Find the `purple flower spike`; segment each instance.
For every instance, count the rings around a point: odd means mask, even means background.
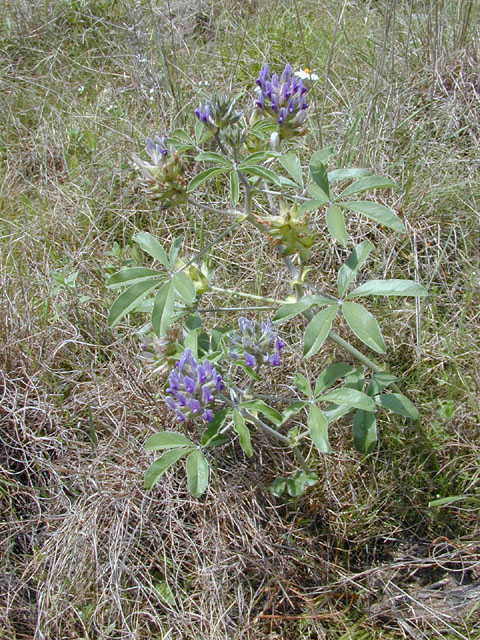
[[[280,363],[280,350],[283,348],[284,344],[279,338],[270,320],[261,323],[257,322],[253,323],[245,318],[239,318],[238,323],[240,329],[229,336],[231,348],[228,355],[233,359],[238,360],[243,356],[247,366],[258,369],[263,363],[272,366],[278,366]]]
[[[180,358],[175,364],[169,375],[169,385],[166,391],[168,395],[166,402],[167,406],[176,412],[179,421],[190,420],[203,420],[210,421],[213,416],[213,412],[209,405],[214,401],[215,397],[224,387],[222,378],[208,360],[198,364],[189,349],[185,349]]]
[[[305,133],[303,125],[306,115],[299,116],[300,113],[308,108],[304,95],[307,89],[303,85],[302,80],[292,75],[292,68],[290,64],[286,64],[280,77],[276,73],[270,77],[268,65],[264,64],[256,81],[257,87],[256,106],[264,115],[269,116],[276,122],[280,138],[288,138]]]

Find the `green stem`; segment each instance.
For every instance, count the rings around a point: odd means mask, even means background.
[[[236,296],[268,303],[277,304],[283,304],[283,302],[279,300],[265,297],[253,294],[249,294],[244,292],[235,291],[228,289],[211,285],[210,290],[220,293],[225,293]]]
[[[195,262],[206,253],[217,243],[219,242],[233,230],[239,223],[237,220],[233,223],[226,229],[209,243],[191,259],[184,264],[178,271],[182,271],[190,265]]]

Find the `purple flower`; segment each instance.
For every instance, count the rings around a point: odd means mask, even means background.
[[[207,359],[201,364],[197,363],[190,350],[186,349],[169,374],[169,385],[166,391],[168,395],[166,402],[167,406],[176,412],[179,421],[196,420],[211,421],[214,413],[209,406],[213,401],[216,393],[220,392],[225,387],[222,378]]]
[[[299,116],[309,107],[304,96],[306,89],[303,85],[302,80],[292,75],[292,66],[287,63],[279,79],[277,73],[270,77],[268,64],[264,64],[256,81],[257,87],[256,106],[259,111],[275,120],[281,137],[287,138],[304,133],[303,125],[306,115]]]
[[[280,363],[280,350],[285,346],[276,333],[270,320],[263,322],[256,322],[254,323],[243,317],[238,319],[239,330],[228,337],[232,348],[229,352],[229,356],[234,359],[239,359],[243,355],[246,365],[253,368],[259,368],[262,364],[266,364],[270,366],[278,366]]]

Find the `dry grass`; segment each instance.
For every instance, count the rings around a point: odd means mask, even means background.
[[[440,638],[478,638],[478,611],[445,625],[442,616],[389,615],[382,621],[372,606],[402,592],[419,601],[419,589],[446,576],[464,583],[479,580],[479,352],[480,238],[478,164],[480,82],[475,3],[425,0],[414,13],[401,3],[348,2],[340,19],[328,77],[321,76],[313,109],[320,113],[324,104],[323,142],[339,148],[338,164],[363,165],[396,178],[402,189],[386,197],[407,221],[408,235],[401,240],[351,218],[349,225],[355,239],[371,238],[377,247],[370,271],[375,276],[414,278],[431,285],[431,297],[422,305],[376,303],[389,347],[385,363],[403,379],[404,389],[420,408],[428,444],[400,420],[380,419],[381,446],[364,459],[353,451],[348,420],[335,426],[330,436],[335,453],[315,461],[322,482],[297,502],[275,500],[266,489],[275,476],[294,469],[282,451],[263,439],[254,457],[247,461],[238,447],[226,447],[213,459],[214,480],[202,500],[191,498],[182,472],[169,472],[152,492],[142,489],[142,476],[152,457],[142,447],[149,433],[175,425],[162,400],[162,383],[139,364],[136,319],[112,334],[105,327],[111,297],[104,280],[126,260],[142,261],[130,240],[137,230],[147,230],[166,241],[185,231],[185,245],[192,254],[197,249],[203,211],[161,213],[135,188],[128,160],[146,135],[181,126],[206,90],[248,86],[263,57],[325,70],[339,8],[332,2],[320,16],[317,2],[269,4],[270,11],[254,2],[159,3],[100,0],[61,0],[37,4],[20,1],[2,6],[1,93],[0,98],[2,177],[0,189],[1,268],[0,277],[0,637],[10,640],[175,639]],[[242,229],[214,255],[219,286],[241,285],[253,293],[284,295],[289,289],[283,273],[271,270],[272,247],[258,244],[256,230]],[[313,254],[321,287],[330,286],[343,253],[326,241]],[[287,388],[300,348],[299,326],[284,326],[288,347],[281,375]],[[450,495],[477,496],[477,503],[461,502],[442,508],[428,508],[429,500]],[[313,376],[327,360],[345,357],[331,346],[302,373]],[[230,224],[228,219],[210,213],[204,224],[217,232]],[[222,189],[207,194],[211,206],[225,206]],[[314,134],[301,143],[306,157],[314,147]],[[210,315],[207,322],[233,324],[236,319]]]

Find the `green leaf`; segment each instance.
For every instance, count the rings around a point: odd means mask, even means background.
[[[167,450],[162,456],[149,466],[145,474],[144,481],[144,487],[147,489],[151,489],[159,480],[162,475],[172,466],[178,461],[189,454],[193,450],[190,448],[185,448],[183,449],[177,448],[175,449]]]
[[[255,380],[260,380],[260,377],[255,370],[247,365],[246,364],[244,360],[240,359],[239,359],[232,362],[233,365],[237,366],[243,370],[249,377]]]
[[[199,187],[205,182],[230,170],[224,167],[213,167],[201,172],[194,177],[190,182],[187,189],[189,193],[193,191]]]
[[[239,406],[242,408],[249,410],[257,411],[261,413],[270,419],[273,423],[277,425],[282,422],[282,415],[278,411],[266,404],[263,400],[257,399],[243,401]]]
[[[405,229],[403,222],[401,220],[393,210],[383,205],[370,201],[353,201],[349,202],[337,202],[337,206],[361,213],[362,214],[380,224],[399,232],[404,233]]]
[[[308,415],[307,424],[309,428],[311,438],[318,451],[322,453],[327,453],[331,452],[331,447],[328,438],[328,424],[327,420],[321,411],[316,405],[312,405]]]
[[[150,436],[145,444],[145,449],[148,451],[166,449],[171,449],[181,447],[195,447],[195,444],[192,442],[182,434],[176,432],[172,432],[162,431],[164,432],[159,432]]]
[[[303,408],[309,404],[308,402],[304,401],[297,401],[288,406],[282,413],[282,421],[279,426],[284,425],[293,415],[297,415]]]
[[[307,185],[307,192],[311,195],[313,199],[319,203],[317,208],[321,207],[330,202],[330,197],[315,183]]]
[[[277,152],[269,151],[259,151],[251,154],[244,158],[244,159],[238,166],[241,170],[245,166],[250,166],[260,162],[263,162],[268,159],[276,156],[281,155]]]
[[[376,176],[369,176],[367,177],[363,177],[349,185],[338,197],[338,199],[367,191],[371,189],[377,189],[394,188],[397,186],[395,182],[388,178]]]
[[[387,280],[371,280],[365,283],[348,294],[347,298],[351,298],[361,296],[373,295],[392,296],[407,296],[422,297],[428,295],[428,291],[422,286],[414,281],[399,279],[391,279]]]
[[[346,247],[348,238],[343,212],[336,205],[332,205],[327,209],[326,216],[326,220],[328,231],[337,241],[341,246]]]
[[[353,371],[353,367],[346,363],[335,363],[335,364],[328,366],[325,370],[321,372],[317,379],[314,392],[314,396],[316,397],[336,382],[335,381]]]
[[[110,277],[106,285],[111,288],[117,288],[123,285],[137,283],[154,278],[158,278],[162,277],[162,274],[153,269],[141,267],[134,267],[121,270]]]
[[[200,450],[196,449],[190,453],[186,461],[187,481],[190,493],[195,497],[200,497],[204,492],[208,486],[209,472],[209,467],[208,462]]]
[[[233,414],[234,428],[239,437],[240,446],[245,453],[248,457],[252,457],[253,451],[250,439],[250,433],[248,428],[243,417],[239,411],[235,409]]]
[[[363,391],[365,384],[364,366],[359,365],[350,372],[345,376],[345,386],[351,389],[354,389],[358,391]]]
[[[239,188],[239,180],[237,172],[235,170],[230,172],[230,195],[232,203],[234,207],[238,204],[240,195]]]
[[[285,154],[279,158],[279,162],[281,165],[299,186],[302,187],[304,185],[302,173],[302,167],[299,158],[293,153],[290,152]]]
[[[392,374],[385,372],[380,372],[374,374],[371,378],[367,390],[367,394],[372,397],[377,395],[391,384],[399,380],[399,378]]]
[[[292,497],[298,497],[302,496],[307,488],[313,486],[318,482],[318,478],[314,472],[297,471],[290,475],[286,482],[288,494]]]
[[[266,180],[273,183],[278,186],[281,186],[281,181],[279,177],[272,171],[263,167],[253,165],[251,166],[246,166],[242,167],[243,173],[251,175],[257,176]]]
[[[286,485],[286,479],[282,477],[277,477],[273,482],[270,487],[270,491],[273,495],[277,497],[281,497],[285,489]]]
[[[141,249],[158,261],[165,267],[169,268],[169,259],[163,247],[150,233],[144,232],[139,232],[134,235],[132,239],[141,247]]]
[[[376,419],[374,413],[369,411],[359,410],[354,414],[353,427],[354,447],[361,453],[369,454],[374,449],[377,441]]]
[[[335,404],[330,404],[325,408],[324,408],[322,412],[326,419],[329,424],[342,417],[351,411],[351,407],[343,405],[344,406],[339,406]]]
[[[326,197],[330,200],[329,182],[327,172],[325,166],[322,161],[319,160],[317,154],[314,154],[311,159],[310,164],[310,173],[314,181]]]
[[[376,352],[382,354],[386,352],[386,347],[377,321],[374,315],[372,314],[360,304],[346,301],[342,306],[342,311],[345,319],[350,328],[357,337],[367,346]]]
[[[373,248],[373,244],[369,241],[365,240],[355,247],[345,262],[339,270],[337,278],[339,296],[343,297],[348,287],[364,264]]]
[[[203,161],[204,162],[215,162],[217,165],[228,168],[231,168],[232,166],[231,162],[221,154],[214,152],[203,152],[194,157],[197,162]]]
[[[170,248],[169,255],[169,265],[171,270],[175,269],[178,256],[183,240],[183,234],[173,240]]]
[[[367,176],[371,175],[371,172],[369,170],[360,168],[350,168],[348,169],[340,169],[334,170],[328,173],[329,182],[347,180]]]
[[[303,374],[296,372],[293,379],[293,383],[297,388],[298,390],[309,398],[313,397],[311,388],[310,384]]]
[[[414,406],[412,402],[402,394],[396,393],[389,393],[387,394],[381,394],[376,396],[375,399],[379,405],[390,410],[395,413],[405,417],[410,418],[415,421],[420,419],[420,415],[418,409]]]
[[[332,402],[340,406],[346,406],[369,411],[375,411],[376,407],[375,402],[369,396],[362,392],[351,388],[340,388],[318,397],[317,400]]]
[[[149,279],[132,285],[118,297],[117,297],[109,311],[108,322],[109,329],[115,327],[122,318],[135,309],[144,299],[151,292],[158,287],[159,283],[158,279],[153,280]]]
[[[208,428],[203,432],[201,444],[205,447],[212,446],[217,446],[216,438],[220,435],[219,432],[231,410],[228,408],[224,408],[214,414],[212,420],[209,424]]]
[[[331,328],[333,321],[337,314],[340,305],[334,304],[322,310],[315,315],[307,326],[304,335],[304,357],[308,358],[316,354],[326,339]]]
[[[300,216],[302,216],[309,212],[322,208],[327,202],[328,204],[328,199],[324,198],[326,199],[320,200],[317,199],[313,200],[309,200],[302,203],[298,210]]]
[[[303,312],[313,306],[322,306],[336,304],[336,301],[321,295],[307,295],[302,297],[296,302],[283,305],[278,309],[273,319],[274,322],[279,324]]]
[[[335,149],[331,146],[327,147],[321,149],[314,153],[311,160],[315,159],[317,161],[322,163],[326,165],[331,157],[335,154]]]
[[[199,329],[194,330],[190,330],[186,335],[184,339],[184,343],[185,349],[190,349],[193,357],[198,361],[198,337]]]
[[[167,143],[175,146],[178,151],[183,151],[191,148],[195,146],[194,140],[190,137],[188,133],[181,129],[175,129],[167,139]],[[180,145],[177,143],[180,142]]]
[[[179,271],[173,275],[172,282],[176,293],[179,298],[188,304],[194,302],[196,298],[196,291],[194,283],[188,277],[184,271]]]
[[[172,281],[170,280],[163,285],[155,297],[151,320],[152,327],[155,333],[159,337],[163,337],[166,333],[168,327],[172,316],[174,312],[174,289]]]

